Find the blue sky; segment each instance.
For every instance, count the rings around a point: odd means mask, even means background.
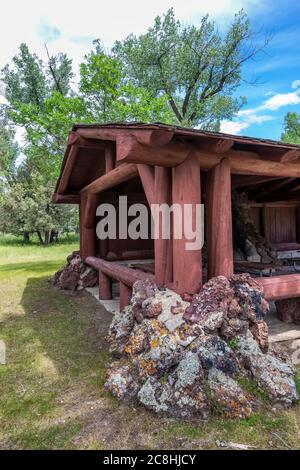
[[[84,4],[79,4],[71,0],[61,0],[43,1],[31,0],[23,1],[11,0],[1,7],[0,28],[0,67],[4,66],[17,51],[18,45],[22,42],[26,42],[32,50],[42,56],[46,56],[43,44],[46,40],[51,53],[66,51],[73,59],[75,68],[90,48],[94,38],[100,38],[106,47],[110,47],[116,39],[121,39],[132,32],[139,34],[145,31],[152,23],[155,16],[164,13],[169,7],[173,6],[177,17],[186,23],[197,24],[203,14],[208,13],[215,19],[220,30],[225,30],[235,12],[242,8],[248,13],[254,29],[263,33],[272,35],[272,40],[267,49],[267,53],[261,56],[259,60],[249,63],[244,67],[243,74],[246,82],[258,77],[259,83],[255,87],[243,82],[237,94],[247,97],[247,103],[236,118],[231,122],[226,121],[222,123],[222,131],[231,133],[276,139],[280,138],[283,126],[284,115],[289,111],[300,112],[300,2],[289,0],[204,0],[152,0],[148,2],[133,0],[107,2],[107,0],[85,0]]]

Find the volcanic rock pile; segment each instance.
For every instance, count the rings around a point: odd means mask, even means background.
[[[136,399],[148,409],[171,416],[186,418],[194,416],[205,418],[216,412],[230,418],[250,416],[259,406],[261,397],[267,397],[273,405],[289,406],[298,398],[294,380],[294,369],[288,358],[271,351],[268,345],[268,330],[264,317],[268,310],[268,305],[258,284],[247,274],[234,275],[229,279],[219,276],[206,283],[199,294],[195,294],[189,303],[171,290],[159,288],[151,281],[138,281],[134,284],[131,304],[113,318],[108,335],[110,350],[118,359],[107,371],[105,387],[118,399]]]
[[[81,290],[87,287],[94,287],[98,282],[98,278],[97,271],[90,267],[85,264],[82,260],[80,256],[79,251],[75,251],[67,257],[67,262],[66,266],[62,269],[56,272],[52,280],[53,284],[62,289],[71,290]]]

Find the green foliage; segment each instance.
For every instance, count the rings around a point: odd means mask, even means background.
[[[238,340],[239,341],[237,337],[233,338],[228,342],[230,343],[228,343],[231,348],[232,349],[236,349],[238,344]]]
[[[284,124],[284,131],[281,137],[281,140],[288,143],[299,144],[300,144],[300,114],[299,114],[292,112],[288,112],[285,117]]]
[[[149,91],[153,97],[165,96],[178,123],[183,125],[196,126],[218,130],[222,118],[231,119],[245,101],[243,97],[237,98],[233,97],[242,79],[241,70],[242,64],[254,57],[266,46],[268,39],[264,40],[262,44],[255,44],[254,37],[247,15],[242,11],[236,14],[226,34],[222,36],[218,31],[216,24],[210,20],[208,15],[203,17],[199,27],[191,25],[185,26],[175,19],[173,9],[170,9],[164,16],[156,18],[153,27],[149,28],[147,32],[137,37],[132,34],[123,41],[115,43],[114,52],[123,64],[128,79],[132,81],[135,86],[141,86]]]
[[[13,128],[8,126],[3,119],[0,119],[0,182],[2,180],[2,192],[0,187],[0,195],[3,194],[5,182],[8,184],[13,182],[15,177],[15,171],[16,163],[19,152],[19,148],[14,139],[15,134]]]
[[[162,96],[154,97],[150,90],[145,87],[134,85],[131,81],[126,78],[121,61],[116,57],[105,52],[98,40],[94,42],[94,48],[89,54],[85,56],[84,61],[80,66],[80,77],[79,88],[82,98],[86,104],[86,108],[92,113],[91,121],[99,122],[136,121],[150,122],[159,121],[171,123],[175,120],[169,106],[166,97]]]

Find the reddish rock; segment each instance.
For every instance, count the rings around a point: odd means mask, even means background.
[[[71,290],[76,290],[80,278],[80,274],[78,271],[74,271],[71,267],[67,266],[61,273],[57,282],[58,286],[62,289]]]
[[[300,325],[300,298],[295,298],[293,299],[277,300],[275,303],[277,311],[278,318],[282,321],[288,323],[293,323],[299,325]]]
[[[267,351],[268,349],[269,344],[268,339],[268,326],[266,322],[262,320],[257,321],[257,322],[250,326],[250,330],[254,338],[255,339],[262,350],[263,351]]]
[[[98,275],[97,271],[90,267],[85,264],[82,260],[78,251],[74,251],[72,254],[67,257],[67,264],[64,268],[60,270],[55,273],[52,280],[53,284],[62,289],[71,290],[81,289],[87,287],[93,287],[97,284],[98,280]]]
[[[200,293],[194,295],[191,303],[187,308],[183,316],[184,320],[188,322],[201,324],[208,316],[211,313],[219,311],[227,311],[228,305],[228,301],[232,300],[233,294],[230,284],[227,278],[223,276],[219,276],[212,279],[206,283]]]
[[[89,268],[85,270],[80,278],[82,283],[82,287],[84,288],[89,287],[94,287],[98,282],[98,275],[97,271],[91,268]]]

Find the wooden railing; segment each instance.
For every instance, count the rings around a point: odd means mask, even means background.
[[[154,274],[144,272],[138,269],[130,268],[117,262],[107,261],[97,257],[90,256],[85,259],[85,263],[95,269],[99,272],[99,298],[103,300],[108,300],[112,299],[112,281],[113,279],[119,282],[120,290],[120,311],[122,311],[130,302],[132,294],[132,287],[135,282],[139,280],[154,280]]]

